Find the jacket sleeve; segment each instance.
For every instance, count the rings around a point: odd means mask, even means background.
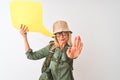
[[[49,52],[50,45],[47,45],[47,46],[43,48],[36,51],[34,51],[31,49],[26,52],[27,58],[31,60],[37,60],[43,58],[47,56]]]

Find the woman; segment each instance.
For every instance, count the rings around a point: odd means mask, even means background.
[[[55,50],[54,54],[50,63],[50,66],[49,67],[51,71],[53,78],[53,80],[74,80],[72,71],[73,59],[77,58],[80,54],[83,46],[83,43],[81,41],[80,36],[75,37],[73,45],[72,46],[71,36],[72,32],[69,28],[66,21],[60,20],[56,21],[53,25],[53,32],[55,36],[54,37],[54,44],[52,46]],[[34,51],[34,53],[29,45],[27,38],[27,34],[28,28],[27,29],[26,25],[21,25],[20,30],[20,32],[23,37],[25,45],[25,49],[26,53],[28,59],[36,60],[46,57],[49,53],[50,44],[45,47],[37,51]]]

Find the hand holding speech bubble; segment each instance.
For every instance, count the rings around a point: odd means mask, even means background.
[[[11,15],[12,23],[14,27],[14,28],[19,29],[20,29],[20,25],[22,24],[27,25],[28,28],[30,32],[39,32],[46,36],[50,37],[55,36],[50,32],[49,32],[43,24],[42,19],[42,6],[40,2],[28,1],[29,0],[25,1],[18,1],[12,0],[10,3],[10,11]]]

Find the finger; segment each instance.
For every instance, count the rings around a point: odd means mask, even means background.
[[[26,27],[25,30],[25,32],[28,32],[28,27]]]
[[[83,47],[83,43],[81,42],[79,46],[79,47],[80,53]]]
[[[20,26],[20,29],[22,29],[23,25],[22,23]]]
[[[70,47],[67,49],[67,53],[70,53],[71,52],[71,48]]]
[[[21,24],[20,29],[24,31],[25,25]]]
[[[80,36],[78,36],[78,40],[77,40],[76,44],[79,44],[77,46],[80,51],[82,50],[83,44],[81,40]]]
[[[80,40],[81,42],[81,39],[79,35],[78,37]]]
[[[80,40],[80,36],[77,36],[76,43],[75,42],[77,48],[78,46],[79,48]]]
[[[26,25],[23,25],[22,29],[24,33],[25,33],[27,29]]]
[[[23,33],[23,24],[21,24],[20,27],[20,33]]]
[[[76,47],[76,43],[77,37],[75,37],[73,46]]]
[[[23,29],[25,32],[26,25],[25,26],[24,24]]]
[[[77,38],[77,40],[76,44],[80,44],[81,43],[81,39],[79,35]]]
[[[67,56],[70,57],[71,49],[69,47],[67,50]]]

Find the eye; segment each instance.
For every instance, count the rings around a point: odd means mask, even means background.
[[[55,34],[57,37],[62,36],[60,35],[65,36],[66,36],[68,32],[62,31],[64,32],[59,32]]]
[[[60,36],[61,32],[59,32],[55,34],[56,36]]]

